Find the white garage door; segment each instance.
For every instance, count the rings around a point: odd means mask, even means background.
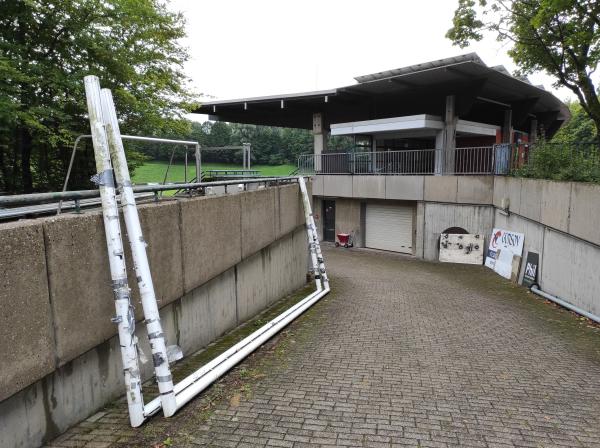
[[[367,204],[366,211],[366,247],[385,250],[412,254],[413,228],[413,208],[409,206],[405,206],[381,204]]]

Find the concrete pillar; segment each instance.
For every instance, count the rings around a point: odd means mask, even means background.
[[[443,153],[444,163],[444,174],[454,174],[454,167],[456,143],[456,127],[458,119],[455,112],[456,106],[456,95],[448,95],[446,99],[445,115],[443,135],[444,143],[444,149]]]
[[[327,148],[327,130],[324,121],[324,115],[321,113],[313,113],[313,128],[314,150],[315,157],[314,164],[314,168],[316,172],[320,172],[322,167],[321,155]]]
[[[445,136],[444,130],[440,130],[436,132],[435,144],[434,163],[434,175],[443,175],[444,159],[444,151],[443,153],[444,145],[444,134]]]
[[[507,109],[504,113],[504,123],[502,129],[502,143],[512,143],[513,136],[512,121],[512,109]]]
[[[313,126],[314,148],[314,154],[320,154],[327,149],[327,131],[324,122],[324,117],[322,113],[313,113]]]
[[[529,141],[531,144],[535,143],[537,139],[538,129],[538,122],[535,118],[531,120],[531,124],[529,136]]]

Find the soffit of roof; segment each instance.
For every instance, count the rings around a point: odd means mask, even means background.
[[[340,92],[356,92],[364,94],[386,94],[394,93],[398,94],[407,93],[419,88],[427,88],[437,85],[441,86],[469,82],[471,79],[474,83],[481,79],[486,81],[479,96],[510,104],[530,98],[539,98],[532,112],[542,112],[550,110],[563,110],[565,107],[563,103],[551,93],[501,71],[485,66],[481,60],[477,62],[472,59],[442,65],[437,60],[433,67],[428,67],[429,64],[420,64],[421,70],[415,71],[413,66],[403,74],[393,74],[387,77],[382,76],[369,81],[363,79],[375,76],[370,74],[359,78],[363,81],[358,84],[339,89]],[[405,69],[397,69],[401,71]]]

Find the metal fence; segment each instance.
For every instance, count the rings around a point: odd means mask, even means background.
[[[298,171],[302,174],[348,174],[371,175],[422,175],[445,174],[480,175],[493,174],[508,174],[510,167],[511,145],[493,145],[495,146],[459,148],[452,150],[431,149],[419,150],[407,150],[310,154],[301,155],[298,160]]]

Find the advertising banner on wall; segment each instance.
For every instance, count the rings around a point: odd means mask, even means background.
[[[523,250],[524,234],[501,229],[495,228],[492,233],[486,257],[485,265],[507,279],[511,279],[515,270],[513,267],[516,262],[518,274],[518,266]]]

